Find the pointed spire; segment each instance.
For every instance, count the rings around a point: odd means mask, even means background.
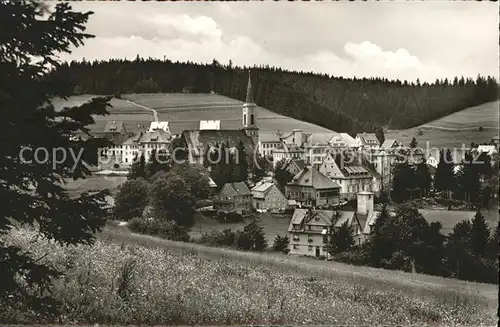
[[[248,83],[247,87],[246,100],[245,102],[248,104],[253,104],[254,102],[252,89],[251,84],[251,80],[250,69],[248,72]]]

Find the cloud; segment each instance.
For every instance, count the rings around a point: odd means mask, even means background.
[[[62,55],[65,60],[85,58],[89,60],[98,59],[123,58],[134,59],[137,54],[143,57],[209,63],[215,58],[224,65],[231,59],[235,65],[263,65],[278,66],[284,69],[310,71],[348,77],[385,77],[390,79],[432,81],[438,78],[449,78],[456,75],[473,76],[498,70],[498,57],[490,54],[490,43],[498,50],[498,46],[490,42],[491,35],[476,22],[485,21],[483,10],[478,10],[472,19],[464,13],[458,23],[453,17],[452,5],[445,5],[441,12],[430,11],[430,6],[412,5],[417,12],[409,18],[406,14],[409,4],[401,5],[393,4],[385,9],[367,4],[359,6],[360,15],[350,15],[353,6],[317,4],[294,6],[265,3],[256,6],[238,3],[179,3],[168,5],[156,3],[146,6],[130,2],[117,5],[83,2],[76,5],[82,9],[95,11],[88,24],[88,31],[97,37],[87,41],[84,47],[78,48],[70,55]],[[427,17],[433,18],[429,24],[423,24],[422,20]],[[445,21],[453,23],[453,34]],[[365,26],[366,19],[372,20],[370,27]],[[274,15],[278,8],[282,15]]]

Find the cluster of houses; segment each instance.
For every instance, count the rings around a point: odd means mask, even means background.
[[[243,143],[250,159],[256,154],[271,159],[274,166],[279,162],[284,163],[281,167],[290,173],[292,180],[286,184],[283,191],[278,187],[272,177],[266,178],[251,187],[246,182],[232,183],[218,186],[210,179],[211,189],[220,189],[214,197],[214,210],[244,214],[254,211],[282,211],[288,209],[295,209],[288,231],[291,235],[290,254],[325,255],[325,245],[332,226],[338,227],[347,222],[355,231],[357,242],[362,242],[370,233],[377,214],[374,210],[373,199],[376,194],[391,187],[393,166],[401,160],[400,154],[409,148],[392,139],[387,139],[381,144],[374,133],[359,133],[355,138],[346,133],[313,133],[295,129],[289,132],[274,132],[258,131],[257,106],[254,101],[249,75],[246,100],[242,106],[241,129],[221,129],[220,120],[200,121],[198,129],[184,130],[177,134],[172,133],[168,122],[153,122],[147,127],[139,126],[134,133],[127,132],[123,123],[119,121],[108,121],[101,135],[110,140],[113,145],[98,150],[99,169],[128,169],[141,154],[147,162],[152,152],[161,150],[171,154],[176,150],[173,145],[187,150],[187,161],[193,164],[203,164],[206,151],[214,146],[223,144],[232,149]],[[410,164],[425,162],[433,172],[439,162],[432,156],[424,157],[424,153],[413,152]],[[335,208],[355,198],[358,206],[356,211],[341,211],[339,216]],[[491,146],[480,146],[477,151],[492,153],[498,151],[498,137]]]

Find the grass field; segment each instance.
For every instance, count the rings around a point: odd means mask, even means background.
[[[302,259],[283,255],[248,253],[202,246],[197,244],[166,241],[157,238],[129,233],[126,229],[107,228],[94,246],[62,247],[35,237],[35,233],[24,230],[13,231],[6,239],[7,244],[18,245],[32,252],[35,257],[42,257],[42,262],[51,262],[65,271],[65,276],[54,283],[55,295],[65,304],[58,323],[85,324],[136,324],[229,325],[242,324],[377,325],[488,326],[494,325],[497,300],[495,286],[400,272],[350,266],[338,263]],[[2,320],[8,323],[33,322],[28,312],[16,312],[15,321]],[[4,310],[0,315],[11,317],[14,313]]]
[[[499,101],[482,104],[484,105],[468,108],[417,127],[405,130],[396,130],[385,133],[386,139],[396,139],[408,145],[413,137],[416,137],[420,147],[425,147],[428,141],[431,147],[442,148],[450,148],[461,147],[463,143],[468,147],[472,142],[477,143],[490,142],[494,136],[499,134]],[[423,132],[423,135],[417,137],[417,133],[419,129]],[[480,126],[484,129],[481,133],[479,130]]]
[[[156,94],[130,94],[122,95],[123,100],[113,98],[111,102],[110,115],[94,118],[96,122],[92,129],[94,131],[102,131],[106,121],[123,121],[128,131],[136,131],[139,125],[149,126],[149,122],[153,121],[153,113],[139,106],[140,105],[156,110],[160,121],[169,121],[171,131],[176,134],[186,129],[199,129],[199,120],[221,120],[221,129],[238,129],[242,127],[241,109],[243,102],[220,95],[212,94],[154,93]],[[286,132],[296,128],[309,132],[328,132],[330,131],[319,126],[277,114],[258,106],[257,113],[258,123],[260,131],[273,131],[280,130]],[[71,97],[67,100],[53,99],[55,109],[61,109],[62,107],[80,105],[96,95],[82,95]]]

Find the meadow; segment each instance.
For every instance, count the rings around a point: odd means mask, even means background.
[[[494,136],[499,134],[499,102],[491,102],[474,107],[468,108],[444,117],[414,128],[403,130],[394,130],[385,133],[386,139],[396,139],[408,145],[413,137],[416,137],[420,147],[425,148],[427,141],[431,147],[442,148],[460,148],[464,143],[468,148],[472,142],[477,143],[490,142]],[[423,131],[423,135],[418,135],[419,130]],[[479,131],[479,127],[483,127],[483,131]]]
[[[166,93],[156,93],[152,94],[123,94],[121,99],[112,98],[111,103],[112,107],[107,110],[111,113],[106,116],[94,116],[95,123],[90,130],[97,132],[102,132],[106,121],[123,121],[127,130],[133,132],[138,130],[138,125],[147,126],[154,119],[153,114],[142,106],[156,110],[160,121],[169,121],[171,132],[177,134],[187,129],[199,129],[199,120],[221,120],[221,129],[240,129],[242,125],[241,110],[243,102],[216,94]],[[331,132],[319,126],[277,114],[259,106],[257,112],[258,123],[260,131],[275,131],[279,130],[287,132],[297,128],[307,132]],[[73,106],[81,104],[89,100],[97,95],[81,95],[71,97],[67,100],[53,99],[54,106],[59,110],[66,106]]]
[[[54,294],[63,304],[57,323],[70,324],[150,324],[217,325],[251,324],[392,325],[454,325],[485,326],[495,324],[496,292],[492,286],[428,276],[345,265],[337,263],[295,259],[280,255],[249,253],[206,247],[197,244],[173,242],[108,228],[102,233],[94,246],[62,247],[34,236],[36,232],[23,229],[12,231],[5,240],[8,245],[18,245],[48,262],[65,271],[65,275],[54,282]],[[11,312],[7,308],[0,313],[2,321],[8,323],[29,323],[37,319],[28,312]]]

